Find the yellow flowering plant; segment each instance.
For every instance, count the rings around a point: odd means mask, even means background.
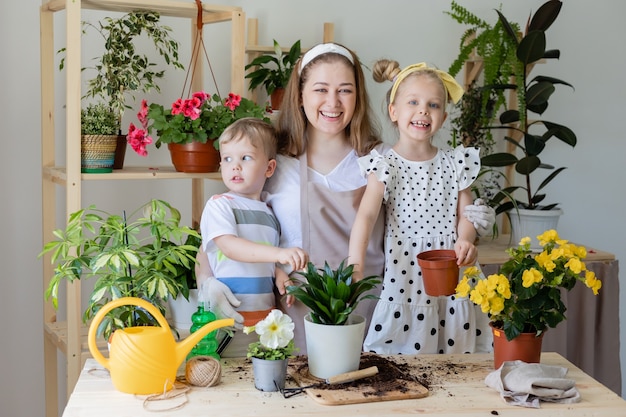
[[[463,297],[469,296],[470,300],[481,307],[483,312],[489,314],[493,326],[503,330],[508,340],[512,340],[521,333],[535,332],[538,337],[548,328],[553,328],[566,319],[565,315],[566,307],[561,299],[561,290],[571,290],[577,281],[581,281],[597,295],[602,284],[593,271],[588,271],[583,261],[587,254],[584,246],[578,246],[560,238],[555,230],[549,230],[536,237],[542,247],[541,253],[533,253],[530,248],[530,237],[522,238],[517,248],[508,248],[507,253],[512,257],[501,266],[499,273],[481,279],[479,270],[474,267],[467,268],[456,289],[457,295]]]

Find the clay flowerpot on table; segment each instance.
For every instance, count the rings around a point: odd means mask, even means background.
[[[540,363],[542,343],[544,332],[537,336],[536,332],[528,333],[522,333],[516,337],[509,341],[505,335],[504,331],[494,326],[494,324],[490,323],[493,332],[494,340],[494,368],[498,370],[504,361],[511,361],[520,360],[529,363]]]
[[[426,293],[431,296],[446,296],[454,294],[459,280],[459,268],[457,264],[456,255],[454,250],[432,250],[425,251],[417,255],[417,260],[422,272],[422,276]]]

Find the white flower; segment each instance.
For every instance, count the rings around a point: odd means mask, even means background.
[[[291,318],[279,310],[275,309],[270,312],[266,318],[258,322],[254,327],[256,332],[260,337],[260,343],[268,348],[274,349],[286,347],[293,338],[294,336],[294,328],[295,326]]]

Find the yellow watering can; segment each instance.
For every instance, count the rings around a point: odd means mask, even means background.
[[[124,297],[112,301],[104,305],[95,315],[88,332],[88,346],[93,357],[103,366],[110,371],[112,382],[115,388],[120,391],[133,394],[155,394],[170,390],[175,382],[177,370],[193,347],[207,334],[222,327],[233,326],[235,321],[231,318],[213,321],[205,325],[182,341],[176,342],[166,320],[157,308],[152,304],[142,299],[134,297]],[[96,343],[96,332],[101,321],[108,312],[115,308],[124,305],[135,305],[147,310],[157,321],[161,327],[153,326],[141,326],[118,329],[113,334],[110,342],[109,359],[105,358],[98,349]]]

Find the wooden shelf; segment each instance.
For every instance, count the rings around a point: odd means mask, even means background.
[[[107,174],[82,174],[80,167],[80,115],[82,91],[81,66],[82,10],[103,11],[102,17],[108,16],[106,12],[157,11],[162,15],[189,19],[191,41],[197,36],[196,20],[198,12],[196,2],[190,1],[149,0],[44,0],[40,7],[41,115],[42,177],[42,239],[44,243],[54,238],[52,232],[57,228],[57,189],[60,185],[65,191],[65,218],[82,208],[81,196],[83,187],[93,181],[120,180],[191,180],[191,214],[193,227],[198,224],[204,205],[203,185],[205,180],[221,180],[220,173],[198,174],[178,173],[171,167],[130,167]],[[57,359],[59,351],[65,355],[65,367],[67,396],[72,392],[85,360],[89,355],[86,343],[86,326],[82,323],[81,292],[81,282],[78,280],[67,286],[67,301],[64,306],[66,322],[56,322],[56,312],[50,303],[44,303],[44,349],[46,404],[46,417],[58,415],[58,384]],[[245,15],[240,7],[206,4],[202,3],[202,22],[208,24],[225,22],[230,23],[230,31],[225,31],[220,42],[230,42],[230,91],[240,95],[244,93],[245,25]],[[61,32],[66,34],[66,63],[64,71],[66,85],[62,93],[65,106],[65,137],[55,138],[55,117],[57,98],[54,90],[55,78],[59,73],[55,64],[55,35]],[[50,253],[43,256],[43,289],[47,287],[54,273]],[[64,142],[66,166],[59,166],[55,160],[60,142]],[[193,88],[202,89],[202,77],[194,77]],[[54,19],[55,12],[65,13],[65,19]]]
[[[126,167],[121,170],[115,170],[111,173],[81,173],[81,180],[86,181],[119,180],[150,180],[154,179],[158,180],[167,179],[192,179],[221,180],[221,175],[219,172],[203,173],[189,173],[177,172],[172,166],[157,166],[155,167]],[[67,180],[67,173],[65,167],[43,167],[43,173],[44,177],[60,185],[64,185]]]

